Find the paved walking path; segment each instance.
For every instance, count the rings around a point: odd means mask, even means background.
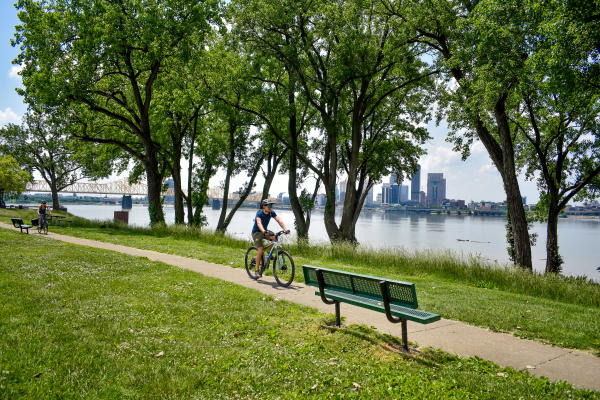
[[[600,357],[585,352],[552,346],[473,326],[454,320],[443,319],[435,323],[424,325],[408,322],[408,337],[410,341],[418,343],[419,347],[429,346],[465,357],[477,356],[491,361],[501,366],[509,366],[519,370],[527,370],[537,376],[544,376],[552,380],[564,380],[577,387],[600,390]],[[47,237],[70,243],[104,249],[141,257],[198,272],[204,275],[221,279],[271,295],[277,298],[313,307],[324,313],[334,313],[333,306],[325,305],[315,293],[314,288],[294,283],[288,288],[279,287],[272,277],[264,277],[258,281],[251,281],[244,270],[211,263],[205,261],[98,241],[51,233]],[[347,324],[362,324],[375,327],[378,331],[401,337],[401,324],[390,324],[384,314],[341,303],[341,312]],[[0,228],[15,229],[10,225],[0,223]],[[296,274],[301,273],[301,266],[297,266]]]

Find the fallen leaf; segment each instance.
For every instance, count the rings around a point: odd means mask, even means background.
[[[237,335],[239,334],[235,333],[232,335],[237,338],[239,336]]]
[[[330,366],[333,366],[337,364],[333,361],[331,361],[327,364]]]
[[[159,353],[155,354],[155,357],[162,357],[164,355],[164,351],[160,351]]]
[[[315,390],[317,388],[318,384],[316,384],[312,386],[311,389],[311,390]]]
[[[131,328],[129,328],[129,332],[133,334],[134,332],[135,331]]]
[[[531,365],[527,365],[526,368],[527,369],[535,369],[536,367]]]
[[[352,382],[353,386],[354,386],[354,390],[357,390],[361,388],[361,387],[358,383],[354,382]]]
[[[42,374],[43,373],[39,372],[34,375],[33,374],[33,378],[39,378]]]
[[[500,377],[507,377],[507,374],[503,372],[500,372],[496,374]]]

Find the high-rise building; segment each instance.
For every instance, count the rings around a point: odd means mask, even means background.
[[[381,197],[381,204],[391,204],[392,198],[392,188],[390,184],[388,183],[383,183]]]
[[[411,201],[415,202],[419,202],[420,200],[420,179],[421,167],[419,164],[418,167],[417,171],[413,176],[411,180]]]
[[[431,206],[437,205],[441,205],[441,203],[446,197],[446,180],[443,176],[443,173],[429,173],[427,183],[427,204]]]
[[[391,190],[391,199],[390,204],[398,204],[400,201],[400,186],[397,184],[390,184]]]
[[[420,191],[419,196],[419,203],[425,205],[426,203],[426,195],[424,191]]]
[[[409,188],[407,185],[401,185],[400,188],[400,195],[399,202],[402,203],[408,202],[408,198]]]
[[[398,184],[397,175],[394,173],[393,172],[390,176],[390,185],[396,185]]]

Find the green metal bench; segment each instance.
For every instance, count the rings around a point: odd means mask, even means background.
[[[24,228],[25,229],[27,234],[29,233],[27,229],[32,228],[32,225],[28,225],[24,224],[24,221],[20,218],[11,218],[12,223],[15,228],[20,228],[20,229],[22,233]]]
[[[428,324],[440,320],[440,315],[417,309],[418,305],[415,287],[413,283],[393,280],[307,265],[302,265],[305,283],[310,286],[318,287],[319,289],[315,294],[320,295],[323,302],[335,305],[336,321],[336,326],[340,327],[340,302],[346,303],[384,313],[389,321],[393,323],[402,323],[402,337],[404,350],[408,350],[407,331],[407,321],[409,320],[423,324]]]

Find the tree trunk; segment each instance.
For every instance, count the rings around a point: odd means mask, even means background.
[[[262,156],[257,162],[252,172],[251,178],[246,188],[243,193],[240,193],[240,197],[232,209],[222,223],[221,222],[217,228],[217,231],[224,234],[233,217],[237,211],[241,206],[249,195],[254,184],[257,175],[263,160]]]
[[[55,210],[60,210],[60,206],[59,201],[57,186],[55,181],[52,181],[50,185],[51,190],[52,204],[52,209]]]
[[[558,217],[560,212],[557,199],[551,195],[551,202],[548,213],[546,251],[546,264],[545,273],[561,273],[562,259],[559,253],[558,238],[558,231],[557,227],[558,223]]]
[[[510,215],[514,238],[515,263],[526,269],[532,270],[532,264],[530,238],[528,230],[528,224],[525,211],[522,203],[522,199],[517,178],[515,162],[513,141],[505,109],[505,103],[509,92],[504,92],[496,103],[494,111],[502,150],[502,169],[500,170],[503,181]]]
[[[188,223],[189,227],[190,226],[194,225],[194,216],[192,200],[192,195],[193,189],[192,185],[193,179],[193,164],[194,156],[195,134],[194,130],[194,134],[191,139],[190,148],[188,156],[188,168],[187,191],[187,197],[185,198],[187,207]]]
[[[146,170],[148,193],[148,195],[150,222],[151,226],[165,222],[161,198],[162,188],[162,176],[159,171],[156,159],[152,156],[147,156],[144,161]]]
[[[230,127],[229,132],[229,151],[224,189],[222,201],[222,206],[220,215],[216,229],[217,232],[224,233],[227,227],[225,223],[227,213],[229,192],[231,177],[234,167],[235,157],[234,138],[236,128]]]
[[[269,197],[270,188],[271,186],[277,170],[277,166],[275,165],[271,171],[268,171],[267,175],[265,177],[265,181],[263,185],[261,200],[263,200]]]
[[[295,152],[291,150],[290,154],[290,158],[288,182],[288,192],[290,203],[295,219],[295,224],[298,240],[299,241],[308,241],[308,227],[305,218],[304,211],[297,195],[297,158]],[[297,142],[295,138],[291,142],[292,146]]]
[[[178,167],[173,177],[174,184],[175,216],[175,224],[182,224],[185,222],[184,203],[182,188],[181,175],[181,169],[182,168]]]

